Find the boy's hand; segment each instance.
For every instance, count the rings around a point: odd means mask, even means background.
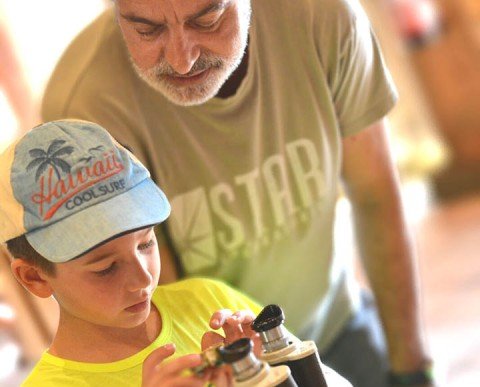
[[[142,375],[142,387],[177,387],[182,386],[203,387],[208,380],[214,377],[210,374],[206,374],[202,376],[186,374],[185,372],[191,368],[201,364],[201,357],[197,354],[186,355],[165,363],[164,360],[174,354],[176,347],[172,344],[168,344],[153,351],[144,361]],[[216,376],[220,382],[224,383],[220,376]],[[228,386],[228,384],[215,384],[219,386]]]
[[[256,317],[252,311],[248,310],[243,310],[235,312],[235,313],[228,309],[223,309],[215,312],[212,316],[209,324],[212,329],[217,330],[221,328],[223,329],[225,336],[224,337],[217,333],[211,331],[207,332],[203,335],[201,345],[203,350],[215,345],[222,344],[230,344],[238,340],[238,339],[246,337],[252,339],[254,343],[254,351],[257,356],[259,356],[261,352],[261,342],[259,334],[254,331],[251,327],[251,323]]]

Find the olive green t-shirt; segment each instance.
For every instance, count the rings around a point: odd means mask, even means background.
[[[285,311],[288,325],[297,336],[316,339],[321,350],[325,349],[342,328],[354,310],[357,296],[350,269],[340,257],[335,257],[333,245],[333,222],[340,178],[343,137],[357,132],[385,116],[395,103],[396,93],[367,19],[357,0],[253,0],[247,73],[235,95],[225,99],[214,98],[199,106],[183,107],[174,105],[139,79],[133,70],[112,9],[103,14],[75,39],[62,58],[49,83],[43,105],[43,119],[50,120],[69,117],[94,121],[105,127],[120,142],[128,146],[146,165],[171,202],[172,213],[167,225],[168,238],[186,274],[216,277],[228,282],[265,304],[278,303]]]

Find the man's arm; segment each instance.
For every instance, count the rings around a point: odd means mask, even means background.
[[[363,265],[377,302],[388,345],[391,368],[396,372],[406,372],[421,369],[428,358],[425,350],[421,331],[419,313],[418,284],[414,249],[403,214],[397,174],[389,151],[385,119],[372,125],[358,134],[347,137],[343,140],[343,175],[346,191],[353,207],[356,233]]]

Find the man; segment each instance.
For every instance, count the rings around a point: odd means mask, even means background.
[[[159,237],[163,256],[176,256],[178,274],[172,262],[170,281],[178,275],[201,275],[222,278],[262,302],[280,304],[286,312],[288,327],[301,337],[315,338],[325,362],[346,376],[356,386],[385,386],[388,367],[395,373],[395,382],[425,382],[429,359],[423,346],[418,319],[415,270],[412,250],[403,219],[397,181],[387,144],[385,116],[397,98],[366,17],[356,0],[293,1],[283,0],[116,0],[114,9],[101,16],[72,43],[57,67],[47,88],[43,108],[44,120],[71,116],[98,122],[145,162],[172,202],[172,218]],[[341,177],[353,205],[363,261],[377,301],[388,344],[389,364],[382,358],[382,347],[368,328],[373,313],[361,299],[346,263],[333,255],[332,228]]]

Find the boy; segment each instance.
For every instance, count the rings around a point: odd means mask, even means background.
[[[166,219],[170,212],[170,206],[164,194],[153,182],[144,166],[98,125],[81,121],[66,120],[47,123],[33,129],[6,150],[0,157],[0,242],[5,242],[14,259],[11,265],[15,277],[27,290],[39,297],[54,296],[60,307],[60,319],[54,340],[25,382],[25,386],[94,386],[204,385],[207,379],[221,385],[228,383],[228,374],[222,370],[199,377],[183,372],[200,364],[200,355],[185,355],[199,352],[202,339],[204,346],[218,340],[209,329],[223,328],[228,341],[233,341],[242,335],[255,336],[248,326],[254,315],[246,310],[260,311],[257,304],[224,284],[210,280],[192,279],[161,287],[157,286],[160,270],[160,260],[153,227]],[[163,362],[169,356],[178,357],[173,361]],[[225,308],[241,311],[234,314]]]

